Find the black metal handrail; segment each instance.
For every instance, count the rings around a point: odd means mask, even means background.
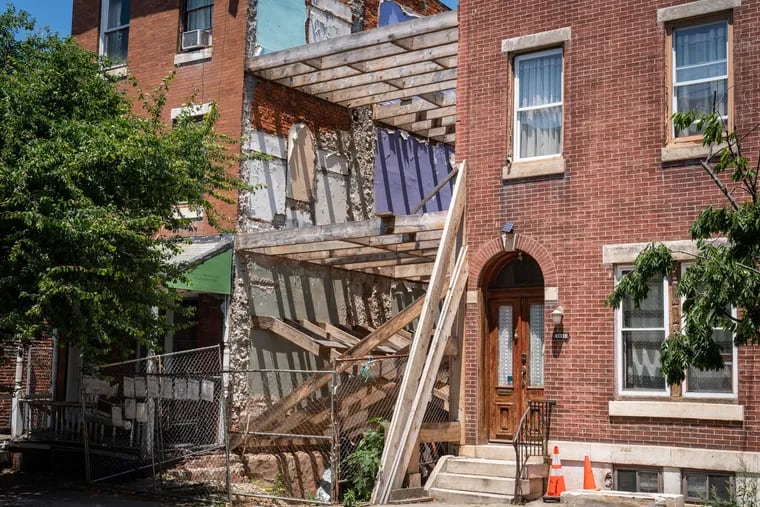
[[[516,462],[515,491],[513,503],[522,503],[524,495],[522,489],[521,482],[526,472],[526,465],[529,458],[533,456],[541,456],[548,459],[548,442],[551,424],[551,413],[556,401],[548,400],[531,400],[522,415],[513,439],[513,445],[515,450]]]

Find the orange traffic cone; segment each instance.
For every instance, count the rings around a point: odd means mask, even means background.
[[[599,490],[596,485],[592,470],[590,461],[589,456],[586,455],[584,458],[584,467],[583,490]]]
[[[560,496],[562,492],[566,491],[564,477],[562,473],[558,448],[556,445],[553,450],[552,462],[551,467],[548,486],[546,495],[544,495],[543,500],[547,502],[556,502],[560,501]]]

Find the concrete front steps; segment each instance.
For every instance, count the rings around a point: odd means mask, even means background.
[[[512,501],[515,491],[516,463],[512,454],[512,459],[501,459],[461,456],[442,456],[424,487],[434,501],[456,504],[481,504],[508,503]],[[531,458],[528,463],[528,478],[520,480],[524,498],[528,500],[538,498],[543,494],[544,480],[548,475],[548,467],[541,458]]]

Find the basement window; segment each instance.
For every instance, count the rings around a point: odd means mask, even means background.
[[[703,502],[709,500],[717,500],[725,502],[729,502],[733,495],[733,481],[731,475],[723,473],[717,473],[701,471],[688,471],[683,473],[683,492],[685,500],[689,502]]]
[[[619,491],[650,493],[657,493],[662,492],[662,486],[661,475],[659,471],[655,469],[646,469],[620,468],[615,470],[615,489]]]

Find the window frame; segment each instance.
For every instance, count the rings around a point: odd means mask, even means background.
[[[665,379],[665,389],[661,390],[627,389],[625,386],[625,355],[623,337],[623,302],[615,310],[615,362],[617,393],[624,397],[632,397],[669,398],[671,394],[671,387]],[[670,327],[670,316],[669,297],[670,285],[667,277],[663,277],[662,281],[663,287],[663,341],[667,338]],[[633,265],[618,265],[615,269],[615,284],[617,285],[624,274],[633,269]],[[646,330],[643,328],[631,328],[625,330]],[[656,328],[645,328],[651,330]]]
[[[686,377],[682,384],[682,394],[684,398],[717,399],[721,399],[734,400],[738,399],[738,369],[737,365],[738,357],[738,347],[733,343],[731,352],[732,358],[732,368],[731,375],[732,389],[731,393],[705,392],[688,391],[688,369],[686,372]],[[685,272],[691,263],[683,262],[680,267],[681,277]],[[680,322],[683,331],[685,314],[681,309]],[[738,313],[736,308],[732,307],[732,314],[735,318]],[[684,298],[680,299],[680,308],[683,309]],[[729,354],[720,354],[724,356]]]
[[[620,489],[619,477],[618,473],[622,471],[629,472],[634,472],[636,475],[636,489],[633,493],[642,493],[640,486],[640,472],[655,473],[657,476],[657,491],[655,493],[663,493],[663,483],[662,470],[658,468],[654,468],[631,466],[623,466],[619,467],[615,466],[613,475],[614,485],[614,490],[619,491],[629,491]],[[645,493],[651,493],[653,492],[642,492]]]
[[[735,495],[736,487],[736,475],[730,472],[721,471],[697,470],[688,469],[686,470],[682,470],[682,492],[684,499],[687,503],[702,502],[704,499],[697,497],[688,496],[688,480],[690,475],[703,475],[707,477],[707,485],[708,499],[711,491],[710,481],[711,477],[727,477],[729,481],[730,495],[731,496]]]
[[[672,116],[676,110],[676,98],[675,94],[676,78],[674,32],[681,29],[695,28],[723,21],[727,25],[726,58],[727,62],[726,87],[727,92],[726,111],[726,125],[730,131],[734,123],[734,69],[733,46],[733,17],[731,11],[717,14],[713,14],[694,18],[680,19],[666,24],[665,50],[666,62],[666,86],[667,94],[666,109],[667,113],[666,118],[667,144],[694,143],[701,143],[703,138],[701,134],[680,137],[676,137]]]
[[[538,161],[562,157],[564,152],[564,101],[565,63],[564,45],[523,52],[514,55],[512,59],[512,76],[513,92],[512,97],[513,101],[512,114],[513,118],[512,125],[512,149],[514,161],[517,163]],[[561,99],[559,103],[556,102],[549,104],[521,109],[520,107],[518,62],[525,59],[538,58],[558,53],[561,57],[560,82],[560,89]],[[553,108],[560,106],[560,130],[559,151],[553,154],[525,157],[520,157],[520,130],[519,115],[521,111]]]
[[[205,9],[210,9],[212,14],[211,15],[211,25],[205,28],[199,29],[197,30],[204,30],[213,31],[213,12],[216,0],[210,0],[210,5],[206,5],[199,7],[188,9],[188,0],[182,0],[181,5],[180,17],[181,29],[181,33],[189,31],[188,26],[188,16],[191,12],[200,10]]]
[[[129,36],[129,30],[131,23],[131,0],[130,1],[129,18],[128,23],[109,28],[108,26],[108,19],[110,11],[110,0],[101,0],[100,4],[101,10],[99,32],[99,37],[98,54],[109,58],[111,57],[107,54],[106,39],[108,34],[124,30],[127,29],[127,54],[125,59],[123,62],[117,61],[109,67],[112,68],[123,67],[127,65],[127,60],[129,52],[128,48]]]

